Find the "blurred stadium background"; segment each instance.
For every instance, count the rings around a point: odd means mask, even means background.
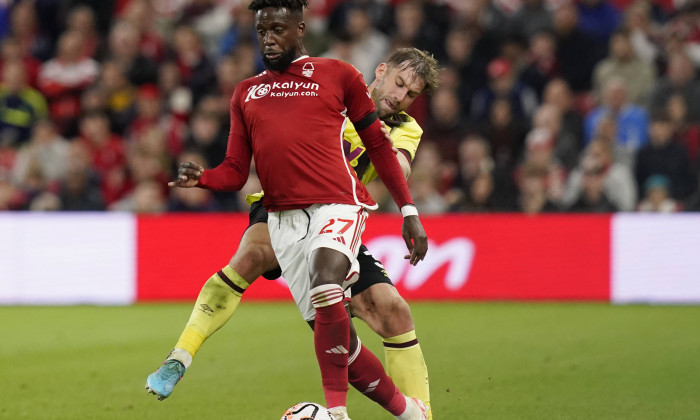
[[[405,265],[395,206],[379,182],[369,186],[381,209],[369,221],[364,241],[382,261],[413,309],[431,376],[437,418],[522,419],[696,419],[698,412],[700,321],[700,144],[700,1],[686,0],[310,0],[306,41],[310,53],[350,61],[371,81],[374,68],[393,47],[413,46],[432,52],[442,65],[441,86],[432,96],[420,96],[408,111],[425,129],[409,184],[432,242],[428,259],[416,267]],[[230,258],[247,223],[245,195],[261,188],[254,172],[241,194],[220,194],[198,189],[170,190],[165,185],[180,161],[191,160],[215,167],[226,150],[229,99],[237,83],[262,70],[247,0],[0,0],[0,334],[0,418],[53,419],[193,418],[275,419],[298,399],[322,400],[310,335],[296,313],[282,282],[256,282],[232,323],[209,341],[173,396],[160,404],[140,394],[143,381],[174,343],[202,283]],[[359,419],[385,418],[356,392],[350,398]],[[362,337],[381,355],[379,343],[361,326]]]

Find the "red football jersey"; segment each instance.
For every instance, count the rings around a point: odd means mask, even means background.
[[[238,84],[231,102],[231,127],[225,161],[216,168],[204,172],[198,184],[205,188],[220,190],[239,190],[248,178],[251,153],[255,158],[256,169],[265,193],[264,204],[269,211],[304,208],[317,203],[357,204],[372,208],[375,204],[362,183],[358,181],[354,171],[345,158],[343,151],[343,138],[346,116],[355,123],[374,111],[374,106],[361,74],[352,66],[337,60],[304,56],[296,60],[283,72],[266,71]],[[383,139],[373,145],[376,150],[392,147]]]

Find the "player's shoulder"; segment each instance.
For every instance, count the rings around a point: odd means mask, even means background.
[[[314,65],[331,70],[335,73],[339,72],[355,74],[360,74],[359,70],[356,69],[353,65],[343,61],[336,59],[324,57],[307,57],[306,60],[314,63]]]
[[[413,135],[419,137],[423,134],[423,130],[416,120],[408,114],[402,111],[394,116],[394,120],[401,122],[397,128],[401,131],[409,135]]]

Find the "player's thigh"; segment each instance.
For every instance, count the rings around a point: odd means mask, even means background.
[[[244,233],[239,243],[238,249],[230,261],[229,265],[240,275],[250,283],[265,273],[271,272],[279,268],[271,243],[267,223],[267,217],[266,210],[260,206],[264,214],[260,213],[254,216],[254,210],[251,210],[251,224]],[[257,212],[262,212],[259,208]]]
[[[320,206],[311,216],[308,235],[309,263],[309,273],[311,281],[311,287],[331,283],[346,286],[345,282],[352,270],[357,271],[357,256],[361,241],[361,237],[367,217],[367,212],[361,206],[332,204]]]

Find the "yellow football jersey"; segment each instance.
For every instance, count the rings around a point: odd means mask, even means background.
[[[359,136],[352,123],[348,119],[344,136],[343,148],[346,158],[354,169],[359,180],[365,185],[376,178],[378,175],[374,166],[365,152],[366,150]],[[390,135],[392,139],[394,148],[407,151],[412,161],[414,159],[423,131],[416,121],[410,116],[403,111],[394,117],[393,121],[399,124],[391,128]],[[246,196],[246,201],[251,204],[262,199],[264,194],[262,191],[258,193],[252,194]]]

